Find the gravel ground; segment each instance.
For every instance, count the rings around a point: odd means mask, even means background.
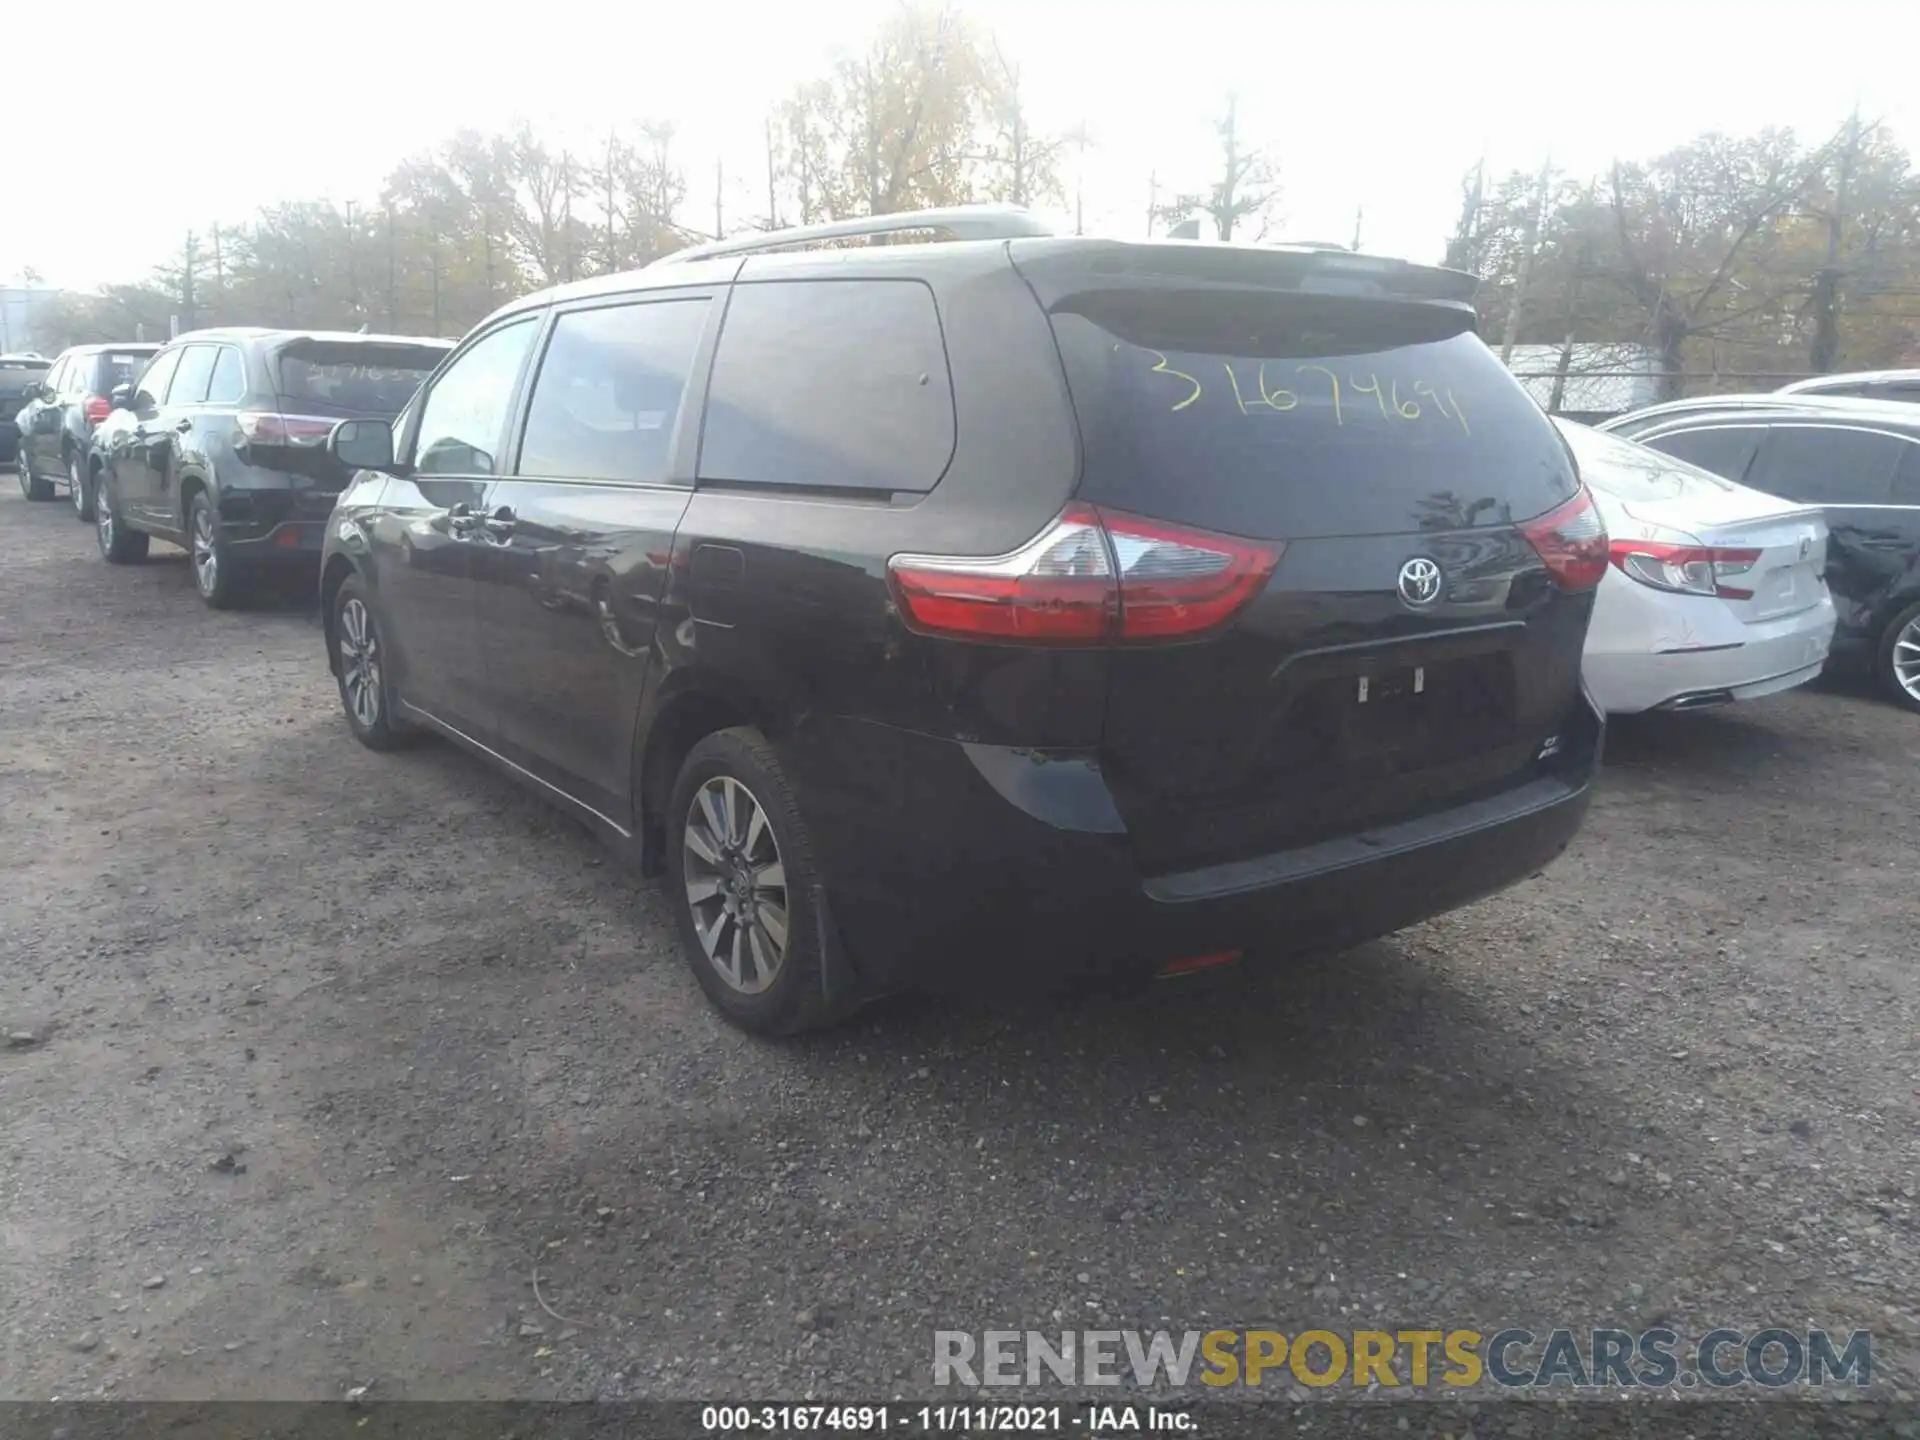
[[[1338,958],[1230,980],[1038,1009],[886,1004],[831,1034],[777,1046],[740,1037],[710,1014],[676,952],[660,892],[623,874],[582,831],[449,747],[382,758],[350,741],[302,591],[262,611],[217,616],[198,605],[180,554],[111,570],[64,504],[27,504],[11,486],[0,502],[0,1296],[0,1396],[250,1397],[637,1396],[882,1397],[928,1393],[934,1328],[1460,1325],[1809,1325],[1873,1330],[1877,1381],[1914,1388],[1920,1283],[1914,777],[1920,720],[1847,690],[1810,690],[1728,711],[1616,726],[1597,805],[1576,847],[1540,879],[1460,913]]]

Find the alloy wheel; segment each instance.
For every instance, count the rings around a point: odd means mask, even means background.
[[[340,612],[338,648],[342,689],[354,720],[364,729],[372,729],[380,720],[382,700],[382,676],[377,634],[369,610],[358,597],[348,599]]]
[[[695,793],[683,826],[685,890],[705,958],[730,988],[742,994],[761,994],[774,983],[786,954],[788,941],[788,896],[784,867],[770,820],[757,798],[737,778],[722,774],[708,779]]]
[[[1893,678],[1905,694],[1916,702],[1920,702],[1920,615],[1915,615],[1895,637],[1891,654]]]
[[[103,483],[96,496],[95,509],[95,521],[100,548],[104,553],[110,551],[114,542],[114,531],[113,504],[106,487]]]
[[[70,495],[76,514],[84,519],[86,515],[87,503],[84,465],[78,456],[71,459],[69,466],[69,479]]]
[[[214,524],[210,510],[204,502],[195,507],[191,538],[192,561],[198,586],[202,595],[213,595],[219,580],[219,562]]]

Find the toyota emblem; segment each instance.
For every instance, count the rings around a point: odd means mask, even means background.
[[[1397,585],[1399,596],[1410,607],[1423,608],[1436,602],[1440,597],[1442,589],[1442,573],[1438,563],[1426,557],[1415,557],[1404,562],[1399,571]]]

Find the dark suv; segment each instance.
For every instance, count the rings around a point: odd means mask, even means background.
[[[1886,694],[1909,709],[1920,710],[1920,405],[1791,395],[1761,411],[1749,407],[1661,416],[1635,430],[1635,440],[1758,490],[1824,507],[1829,529],[1827,580],[1839,614],[1829,666],[1870,670]]]
[[[58,355],[21,415],[22,434],[20,460],[23,485],[34,499],[52,499],[56,486],[65,486],[80,519],[93,520],[91,490],[86,481],[86,460],[93,431],[110,413],[113,390],[132,381],[161,347],[155,343],[74,346]]]
[[[1259,950],[1339,947],[1404,926],[1532,875],[1567,844],[1585,811],[1602,725],[1580,682],[1582,640],[1607,553],[1604,530],[1552,426],[1475,335],[1469,276],[1342,252],[1049,237],[1021,212],[959,210],[822,226],[706,246],[644,270],[570,285],[514,302],[477,327],[393,426],[343,424],[334,453],[365,470],[336,507],[321,584],[329,657],[354,734],[381,750],[421,727],[452,737],[553,798],[670,882],[689,961],[706,992],[736,1024],[778,1033],[825,1021],[861,995],[894,988],[1038,987],[1099,972],[1183,974]],[[947,243],[846,245],[895,230],[952,235]]]
[[[115,389],[111,412],[93,433],[80,506],[92,504],[100,548],[110,563],[131,563],[144,558],[151,535],[189,548],[196,588],[209,606],[228,607],[240,599],[250,573],[272,564],[316,564],[328,515],[350,473],[327,452],[326,438],[341,417],[392,419],[451,347],[451,342],[423,338],[237,328],[192,332],[162,347],[135,382]]]

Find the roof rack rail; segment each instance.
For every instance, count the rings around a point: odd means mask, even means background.
[[[799,248],[831,240],[898,234],[926,230],[944,231],[954,240],[993,240],[1052,235],[1053,229],[1023,207],[1003,205],[966,205],[871,216],[785,228],[708,242],[673,252],[652,262],[657,265]]]

